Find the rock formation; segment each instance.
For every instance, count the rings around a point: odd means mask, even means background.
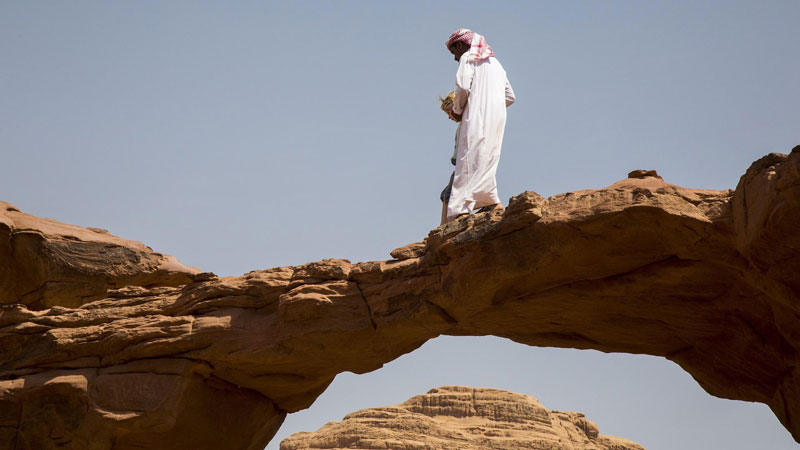
[[[156,253],[141,243],[118,238],[99,228],[84,228],[24,214],[16,206],[0,201],[0,304],[14,303],[26,305],[28,309],[41,310],[54,306],[75,307],[107,296],[110,290],[127,286],[176,286],[188,284],[199,270],[181,264],[173,257]]]
[[[800,435],[800,146],[788,155],[771,154],[753,163],[733,191],[703,191],[671,185],[643,171],[604,189],[566,193],[546,199],[530,191],[513,198],[506,209],[464,217],[432,231],[425,241],[392,251],[395,260],[358,263],[336,260],[256,271],[237,277],[218,278],[185,266],[138,243],[24,214],[7,203],[0,208],[0,449],[263,449],[287,414],[309,406],[340,371],[368,372],[440,335],[497,335],[525,344],[658,355],[680,364],[712,396],[766,403],[798,441]]]
[[[445,386],[414,397],[399,405],[361,410],[347,415],[341,422],[330,422],[314,433],[303,432],[294,434],[281,443],[280,450],[307,450],[316,449],[339,450],[351,449],[462,450],[521,450],[525,449],[548,450],[645,450],[640,445],[623,438],[599,435],[598,427],[581,413],[547,410],[533,397],[497,389]]]

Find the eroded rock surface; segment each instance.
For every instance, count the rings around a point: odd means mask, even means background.
[[[397,249],[396,260],[356,263],[337,259],[251,272],[239,277],[218,278],[184,266],[137,243],[96,231],[27,216],[6,203],[0,219],[0,432],[0,449],[263,449],[287,413],[308,407],[340,371],[369,372],[439,335],[499,335],[524,344],[650,354],[667,358],[682,366],[713,396],[767,403],[781,422],[800,440],[800,212],[800,146],[789,155],[769,155],[752,164],[734,191],[703,191],[674,186],[644,172],[603,189],[566,193],[546,199],[530,191],[513,198],[506,209],[469,216],[433,230],[423,242]]]
[[[178,286],[188,283],[199,270],[179,263],[174,257],[154,252],[141,243],[117,237],[100,228],[84,228],[26,214],[10,203],[0,202],[0,304],[23,304],[34,311],[55,306],[75,307],[105,297],[111,289],[128,286]]]
[[[330,422],[314,433],[304,432],[293,434],[281,443],[280,450],[310,450],[314,449],[341,450],[349,449],[366,450],[375,449],[436,450],[519,450],[524,449],[547,450],[645,450],[642,446],[623,438],[600,435],[596,424],[588,420],[582,413],[547,410],[533,397],[502,390],[456,386],[445,386],[414,397],[399,405],[361,410],[347,415],[341,422]]]

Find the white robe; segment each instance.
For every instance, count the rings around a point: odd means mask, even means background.
[[[456,79],[456,92],[453,111],[462,115],[461,128],[459,134],[454,182],[447,210],[447,219],[451,220],[463,213],[469,213],[472,209],[501,202],[497,194],[496,173],[500,155],[506,119],[506,108],[516,100],[502,65],[493,56],[478,62],[468,56],[468,51],[460,59]]]

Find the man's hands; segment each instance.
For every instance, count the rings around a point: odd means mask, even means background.
[[[453,105],[451,105],[448,110],[448,115],[450,119],[456,122],[460,122],[462,119],[462,115],[458,114],[453,111]]]

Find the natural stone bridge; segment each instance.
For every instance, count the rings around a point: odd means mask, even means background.
[[[0,449],[263,449],[288,413],[310,406],[340,371],[369,372],[439,335],[497,335],[530,345],[658,355],[680,364],[713,396],[766,403],[799,442],[800,438],[800,146],[787,155],[771,154],[753,163],[734,191],[691,190],[669,184],[643,171],[604,189],[566,193],[546,199],[530,191],[513,198],[506,209],[465,217],[432,231],[425,241],[393,251],[394,260],[359,263],[335,260],[251,272],[242,276],[221,278],[181,265],[175,259],[97,229],[86,229],[24,214],[8,203],[0,205]]]

